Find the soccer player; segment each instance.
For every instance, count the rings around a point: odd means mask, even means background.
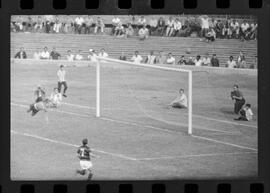
[[[235,114],[239,114],[240,111],[245,103],[245,100],[242,93],[239,89],[238,85],[234,85],[234,91],[231,92],[231,96],[232,100],[236,101],[235,102],[234,106],[234,110]]]
[[[240,117],[233,120],[251,121],[252,120],[253,114],[252,109],[251,111],[251,106],[250,104],[246,104],[244,108],[243,106],[243,110],[242,108],[239,113],[240,113]]]
[[[49,99],[51,103],[51,107],[55,107],[56,108],[60,105],[62,100],[62,96],[60,92],[59,94],[58,88],[54,88],[54,91],[51,95]]]
[[[44,101],[40,101],[30,105],[29,109],[27,110],[28,114],[30,111],[32,116],[33,116],[37,114],[38,112],[44,110],[42,111],[47,112],[47,104],[48,100],[46,98]]]
[[[92,162],[91,161],[91,149],[87,146],[88,142],[87,138],[82,140],[82,145],[79,147],[77,151],[78,157],[80,160],[80,164],[81,170],[77,170],[76,172],[81,175],[85,175],[88,171],[88,180],[91,180],[93,175],[92,171],[91,170],[93,166]]]
[[[67,97],[66,93],[67,87],[68,89],[67,84],[65,79],[66,71],[64,69],[64,65],[60,65],[60,68],[57,73],[58,79],[58,92],[61,93],[62,84],[64,87],[63,96],[66,97]]]
[[[36,97],[36,98],[35,102],[39,102],[44,100],[45,98],[46,93],[45,92],[41,85],[38,85],[38,86],[34,93]]]
[[[184,89],[180,89],[179,92],[178,96],[170,103],[170,107],[171,106],[174,108],[187,108],[188,102],[187,103],[187,98],[184,92]]]

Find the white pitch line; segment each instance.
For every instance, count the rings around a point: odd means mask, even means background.
[[[257,126],[252,125],[248,125],[240,123],[236,123],[231,121],[224,120],[208,117],[200,115],[193,114],[194,117],[198,117],[199,118],[208,120],[213,121],[229,124],[238,125],[252,128],[256,128],[257,130]],[[97,108],[88,106],[74,104],[68,103],[62,103],[69,106],[79,107],[80,108],[84,108],[94,110]],[[118,108],[115,110],[129,111],[131,111],[123,108],[122,108]],[[102,109],[109,110],[114,110],[116,109],[108,108],[104,108]]]
[[[247,149],[255,151],[257,151],[257,149],[252,148],[238,145],[230,143],[217,140],[212,139],[205,137],[194,135],[190,135],[193,137],[202,139],[218,143],[231,146],[237,147],[243,149]],[[85,115],[84,115],[76,113],[69,112],[57,110],[52,110],[52,111],[61,113],[65,114],[74,115],[81,117],[85,117],[89,118],[91,116]],[[121,121],[105,118],[101,118],[101,119],[115,122],[122,123],[136,126],[140,126],[145,127],[144,125],[140,125],[136,123],[132,123]],[[151,127],[153,126],[147,128],[151,128],[168,132],[178,133],[177,132],[166,130],[161,128]],[[13,105],[23,107],[28,107],[25,105],[18,104],[14,103],[11,103],[11,105]]]
[[[234,155],[249,154],[256,154],[259,152],[234,152],[230,153],[221,153],[205,154],[198,154],[188,155],[172,156],[161,157],[145,158],[137,158],[137,161],[145,161],[158,160],[162,160],[181,158],[188,158],[199,157],[203,157],[220,156]]]
[[[18,132],[13,130],[11,130],[11,133],[23,136],[25,136],[38,139],[41,140],[53,143],[64,145],[74,147],[80,147],[77,145],[73,144],[60,141],[47,138],[36,135],[25,133]],[[130,157],[120,154],[107,152],[107,151],[100,150],[92,148],[90,149],[92,150],[99,153],[106,154],[111,156],[118,157],[123,159],[132,160],[130,161],[135,161],[138,159]]]
[[[209,138],[195,135],[190,135],[193,137],[209,141],[217,143],[226,145],[236,147],[242,149],[246,149],[255,151],[259,151],[257,149],[249,147],[238,145],[227,142],[225,142]]]

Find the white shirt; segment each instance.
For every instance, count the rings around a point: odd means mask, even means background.
[[[168,27],[173,27],[174,23],[174,20],[168,20],[167,23]]]
[[[209,23],[208,18],[201,18],[202,24],[202,28],[205,29],[209,29]]]
[[[121,23],[120,22],[120,19],[118,18],[113,18],[112,21],[112,23],[117,24]]]
[[[195,62],[195,66],[202,66],[202,60],[200,58],[199,60],[195,59],[194,62]]]
[[[140,18],[139,17],[138,22],[140,25],[144,25],[146,23],[146,19],[144,18]]]
[[[174,23],[174,29],[176,30],[180,30],[182,27],[182,25],[180,21],[178,21]]]
[[[227,62],[228,68],[234,68],[236,65],[236,63],[233,59],[232,61],[228,60]]]
[[[206,65],[210,65],[211,64],[211,60],[208,56],[207,58],[203,58],[202,60],[202,64]]]
[[[62,95],[59,93],[52,93],[50,97],[50,99],[53,103],[58,105],[59,104],[61,103],[62,99]]]
[[[75,57],[75,60],[83,60],[83,56],[79,54],[78,53]]]
[[[242,23],[241,27],[243,31],[245,31],[249,28],[249,24],[247,23]]]
[[[76,24],[81,25],[84,23],[84,19],[81,17],[77,17],[75,20]]]
[[[74,55],[72,54],[68,55],[67,56],[67,60],[69,61],[73,61],[74,59]]]
[[[40,59],[40,53],[39,52],[35,52],[33,56],[35,60],[36,59]]]
[[[151,19],[149,23],[150,26],[152,27],[156,27],[158,23],[156,19]]]
[[[135,63],[141,63],[143,59],[140,55],[135,56],[135,55],[130,59]]]
[[[239,23],[237,22],[233,23],[232,21],[231,26],[234,30],[235,29],[239,27]]]
[[[175,58],[173,57],[169,57],[171,58],[167,58],[166,63],[169,64],[173,64],[174,66],[175,62]]]
[[[42,51],[40,55],[40,58],[43,59],[49,59],[50,57],[50,53],[47,51]]]
[[[154,64],[154,63],[156,56],[152,55],[148,55],[147,58],[147,64]]]
[[[247,120],[249,121],[252,120],[253,113],[251,109],[250,108],[245,110]]]
[[[93,62],[97,62],[97,57],[96,59],[97,55],[94,53],[89,55],[88,54],[88,59]]]
[[[186,95],[183,93],[182,95],[178,94],[178,95],[174,101],[173,100],[172,104],[175,103],[179,103],[184,106],[187,107],[188,105],[188,103]]]
[[[101,51],[98,56],[103,57],[108,57],[108,54],[105,52],[102,53]]]
[[[66,74],[65,70],[61,70],[59,69],[57,73],[59,83],[60,82],[64,82],[65,80],[65,74]]]

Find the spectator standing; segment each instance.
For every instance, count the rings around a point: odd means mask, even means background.
[[[103,35],[104,31],[104,28],[105,26],[102,19],[99,17],[97,17],[97,20],[95,26],[94,33],[97,34],[100,29],[100,31]]]
[[[197,55],[195,61],[194,59],[195,66],[202,66],[202,60],[200,55]]]
[[[180,36],[180,31],[182,28],[182,23],[181,22],[177,17],[174,23],[174,27],[173,25],[174,29],[174,36]]]
[[[172,53],[168,53],[168,58],[167,56],[166,64],[175,65],[175,59],[172,55]]]
[[[14,58],[25,59],[27,58],[26,51],[25,53],[24,47],[21,47],[19,52],[16,53],[14,57]]]
[[[227,63],[226,67],[231,68],[236,68],[237,64],[236,66],[236,62],[233,58],[233,56],[230,56],[228,61],[227,62]]]
[[[131,61],[133,61],[135,63],[141,63],[143,59],[139,54],[139,52],[137,51],[134,52],[136,53],[132,56]]]
[[[138,33],[139,37],[140,40],[144,40],[148,38],[149,32],[147,28],[146,29],[146,25],[144,25],[139,31]]]
[[[53,47],[53,49],[50,54],[51,59],[56,60],[60,59],[61,57],[61,55],[57,52],[55,47]]]
[[[127,39],[128,38],[133,36],[134,34],[134,30],[131,24],[132,23],[129,23],[127,28],[125,32],[126,34]]]
[[[138,20],[138,27],[139,29],[146,25],[146,18],[145,20],[144,16],[141,16]]]
[[[43,32],[43,22],[41,16],[38,16],[36,24],[35,23],[34,28],[35,32]]]
[[[160,51],[158,57],[157,55],[155,63],[158,64],[165,64],[166,62],[166,56],[165,56],[163,51]]]
[[[219,67],[219,61],[217,57],[216,58],[216,54],[213,54],[211,61],[211,66],[215,67]]]
[[[241,51],[240,52],[237,60],[238,64],[238,68],[245,68],[246,66],[246,62],[244,53]]]
[[[209,30],[209,21],[207,16],[205,15],[206,16],[202,16],[201,19],[201,37],[205,37],[206,34]]]
[[[154,55],[154,51],[149,52],[151,53],[146,57],[145,63],[150,64],[154,64],[156,59],[156,56]]]
[[[165,24],[165,20],[161,17],[160,17],[157,24],[157,31],[158,35],[163,36],[164,34]]]
[[[250,26],[249,25],[245,19],[244,21],[241,25],[240,30],[240,38],[242,41],[246,39],[247,39],[248,30]]]
[[[68,50],[67,53],[67,60],[69,61],[73,61],[74,60],[74,56],[71,52],[71,50]]]
[[[222,32],[222,36],[225,38],[231,38],[232,33],[230,25],[231,23],[230,19],[228,20],[226,20],[223,27]]]
[[[57,18],[55,24],[54,22],[53,30],[55,33],[59,33],[62,27],[62,25]]]
[[[114,16],[113,20],[112,18],[112,35],[115,35],[115,29],[119,26],[120,20],[117,16]]]
[[[179,65],[186,65],[187,62],[186,61],[184,57],[184,55],[182,55],[180,59],[177,63]]]
[[[169,17],[169,21],[168,19],[167,23],[166,36],[172,36],[172,35],[174,31],[174,21],[172,17]]]
[[[50,59],[50,54],[47,47],[44,47],[44,50],[42,51],[40,55],[40,59]]]
[[[127,59],[127,58],[124,53],[125,52],[121,52],[121,54],[119,58],[119,60],[121,60],[126,61]]]
[[[75,55],[74,60],[80,61],[83,60],[83,57],[81,53],[83,51],[79,50],[78,49],[78,53]]]
[[[158,22],[156,18],[151,18],[149,22],[150,29],[149,32],[150,35],[155,35],[156,33]]]
[[[83,25],[84,23],[84,19],[80,16],[76,18],[75,21],[75,27],[74,25],[75,29],[75,33],[81,34]]]
[[[234,19],[231,23],[231,25],[230,23],[232,36],[234,38],[239,38],[239,29],[240,31],[239,23]]]
[[[251,30],[249,39],[253,39],[256,40],[257,38],[257,23],[251,23],[250,28],[251,26]]]
[[[234,99],[235,104],[234,105],[234,112],[235,114],[239,114],[239,112],[242,108],[245,103],[245,98],[244,100],[243,94],[239,89],[238,85],[235,84],[233,88],[234,89],[231,93],[231,97],[233,101]]]
[[[91,29],[93,24],[93,20],[91,16],[87,15],[89,16],[85,19],[85,34],[90,34],[91,33]]]

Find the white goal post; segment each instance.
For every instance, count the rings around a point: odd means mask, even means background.
[[[188,134],[192,135],[192,71],[190,70],[175,68],[149,64],[139,63],[132,62],[115,59],[110,58],[106,57],[107,58],[97,56],[96,59],[97,59],[96,66],[96,117],[100,117],[101,116],[100,111],[100,64],[101,66],[100,61],[106,61],[111,62],[124,64],[133,66],[137,66],[149,68],[159,69],[163,70],[172,71],[184,72],[188,73]]]

